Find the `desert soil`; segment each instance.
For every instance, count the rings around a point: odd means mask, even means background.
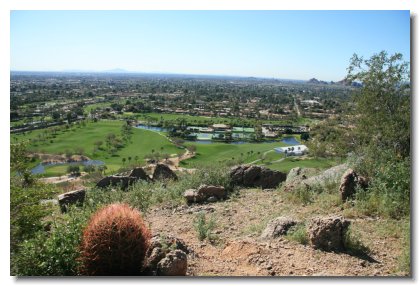
[[[301,220],[308,221],[315,216],[332,214],[340,215],[341,208],[315,209],[310,205],[305,207],[290,203],[284,193],[277,191],[264,191],[257,189],[245,189],[240,191],[239,196],[233,197],[225,201],[204,205],[180,206],[176,207],[164,206],[156,207],[145,214],[153,233],[168,234],[182,239],[194,252],[189,255],[187,275],[196,276],[349,276],[374,276],[407,275],[397,272],[397,259],[400,254],[401,244],[399,239],[380,234],[370,231],[383,222],[379,219],[358,219],[352,220],[352,228],[356,230],[363,244],[369,247],[371,251],[369,260],[353,256],[346,253],[332,253],[314,249],[310,246],[300,244],[282,237],[276,239],[264,240],[260,238],[261,231],[265,228],[267,221],[278,216],[288,216]],[[194,225],[195,218],[200,211],[205,212],[207,218],[213,216],[216,221],[216,227],[213,232],[218,238],[215,242],[199,241]]]

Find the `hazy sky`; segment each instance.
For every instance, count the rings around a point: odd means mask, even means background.
[[[392,53],[401,52],[406,60],[410,60],[410,11],[11,11],[11,70],[50,71],[75,70],[108,70],[118,68],[130,71],[251,76],[306,80],[313,77],[324,80],[340,80],[345,76],[350,57],[355,53],[367,57],[382,50]]]

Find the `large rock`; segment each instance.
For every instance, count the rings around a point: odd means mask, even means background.
[[[157,164],[153,173],[153,179],[156,180],[168,180],[168,179],[172,180],[176,180],[178,179],[177,176],[167,165],[163,164]]]
[[[296,180],[300,181],[308,178],[311,176],[315,175],[316,171],[316,169],[312,168],[308,168],[294,167],[296,168],[292,168],[287,175],[286,181],[285,182],[286,184],[291,182],[298,181]]]
[[[282,182],[286,180],[286,174],[279,171],[272,170],[265,167],[257,166],[254,165],[250,166],[242,165],[231,168],[230,177],[233,184],[246,187],[260,187],[264,189],[268,189],[275,188]]]
[[[200,186],[197,190],[193,189],[189,189],[184,192],[184,197],[186,200],[188,204],[193,203],[201,203],[207,201],[211,202],[223,199],[225,199],[227,195],[227,193],[224,187],[223,186],[201,185]]]
[[[301,187],[309,188],[316,186],[323,186],[329,183],[338,183],[342,175],[348,168],[346,164],[341,164],[328,169],[324,171],[317,175],[313,176],[314,170],[312,169],[301,169],[295,168],[290,171],[283,188],[284,191],[289,192]]]
[[[135,168],[129,173],[128,177],[133,177],[137,179],[138,180],[144,180],[149,181],[150,179],[150,178],[146,173],[143,168],[139,167],[136,168]]]
[[[99,181],[97,182],[96,186],[101,188],[105,188],[111,186],[120,186],[124,189],[125,189],[129,186],[140,180],[149,181],[153,180],[146,174],[146,173],[144,169],[140,167],[136,167],[130,171],[109,176],[103,178]]]
[[[160,276],[185,276],[187,271],[187,257],[186,253],[180,250],[173,250],[175,251],[170,251],[163,259],[158,262],[157,267],[157,275]]]
[[[187,245],[180,239],[170,236],[157,236],[152,237],[150,245],[146,253],[145,274],[149,275],[168,276],[185,276],[187,269],[187,254],[191,253],[191,251]]]
[[[70,205],[78,204],[80,205],[84,203],[86,192],[84,189],[79,189],[81,190],[77,190],[65,193],[58,196],[58,201],[60,208],[63,213],[67,211],[67,210]]]
[[[345,234],[350,224],[350,222],[340,217],[328,217],[326,218],[314,218],[311,222],[309,229],[309,238],[311,243],[314,248],[323,250],[328,251],[340,252],[345,250],[344,240],[345,238]]]
[[[342,201],[344,202],[348,199],[354,196],[358,187],[365,189],[368,185],[368,183],[367,179],[363,177],[358,175],[353,169],[348,169],[342,176],[340,185],[339,190],[341,197]]]
[[[136,182],[138,179],[135,177],[124,176],[116,175],[111,175],[113,176],[109,176],[105,177],[98,182],[97,182],[96,186],[101,188],[105,188],[111,186],[120,186],[124,189]]]
[[[261,234],[261,238],[266,239],[270,239],[279,237],[279,236],[287,234],[287,232],[290,228],[298,223],[297,221],[287,217],[279,217],[270,221],[265,229]]]
[[[204,185],[200,185],[200,186],[197,190],[198,197],[199,196],[201,196],[207,199],[208,198],[213,196],[219,199],[223,199],[225,198],[227,194],[225,188],[222,186]]]

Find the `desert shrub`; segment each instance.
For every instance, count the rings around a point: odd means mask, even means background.
[[[201,241],[205,240],[206,238],[210,241],[214,241],[217,237],[212,232],[216,226],[216,222],[214,217],[212,217],[207,221],[206,217],[204,212],[199,212],[195,218],[194,223],[194,227],[197,232],[198,239]]]
[[[169,181],[164,183],[160,182],[148,183],[149,182],[140,181],[129,188],[126,197],[122,200],[144,212],[146,212],[150,206],[157,204],[164,203],[168,204],[173,207],[186,203],[183,195],[186,189],[197,189],[201,184],[214,185],[220,185],[229,191],[233,190],[230,184],[229,172],[225,167],[215,167],[213,168],[208,168],[198,169],[192,174],[183,174],[179,176],[179,180],[175,181]]]
[[[401,253],[398,258],[398,270],[407,273],[411,274],[411,249],[410,236],[411,238],[410,231],[410,221],[407,221],[403,223],[403,229],[401,233],[402,237],[402,245],[403,247]]]
[[[27,239],[33,238],[37,232],[43,229],[44,225],[42,219],[52,212],[52,207],[47,204],[42,204],[40,200],[52,199],[58,191],[54,186],[37,183],[31,186],[22,187],[20,184],[12,181],[10,189],[10,229],[11,249],[12,253],[16,251],[17,245]]]
[[[141,275],[146,251],[148,247],[151,234],[142,219],[140,212],[132,208],[125,204],[112,204],[101,209],[93,215],[83,233],[80,250],[81,273],[87,275]]]
[[[84,171],[88,173],[92,173],[96,171],[96,167],[93,165],[85,165],[83,168]]]
[[[50,232],[40,231],[36,233],[35,237],[24,241],[19,248],[19,252],[11,258],[12,266],[12,271],[13,275],[24,276],[66,276],[78,274],[79,263],[77,260],[79,253],[78,247],[80,243],[82,230],[86,222],[87,216],[82,213],[70,211],[62,220],[56,220],[51,227]]]
[[[352,225],[350,225],[344,235],[344,246],[346,250],[346,252],[350,254],[351,255],[356,256],[362,258],[367,258],[371,251],[367,246],[363,244],[361,240],[359,238],[360,235],[355,231]]]
[[[295,225],[290,228],[285,236],[286,239],[297,242],[301,244],[306,245],[309,243],[309,239],[305,224],[304,223],[300,223]]]
[[[77,165],[69,165],[67,169],[67,172],[74,176],[80,176],[80,167]]]
[[[289,201],[296,204],[300,204],[307,205],[313,203],[315,199],[317,192],[318,191],[316,187],[311,187],[307,185],[300,185],[291,191],[286,193],[286,196]]]

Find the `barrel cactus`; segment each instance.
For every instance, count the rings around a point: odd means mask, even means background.
[[[80,247],[81,274],[99,276],[115,276],[142,275],[143,267],[146,252],[150,242],[151,235],[142,218],[140,212],[130,207],[126,204],[111,204],[97,211],[91,218],[87,226],[84,230]]]

